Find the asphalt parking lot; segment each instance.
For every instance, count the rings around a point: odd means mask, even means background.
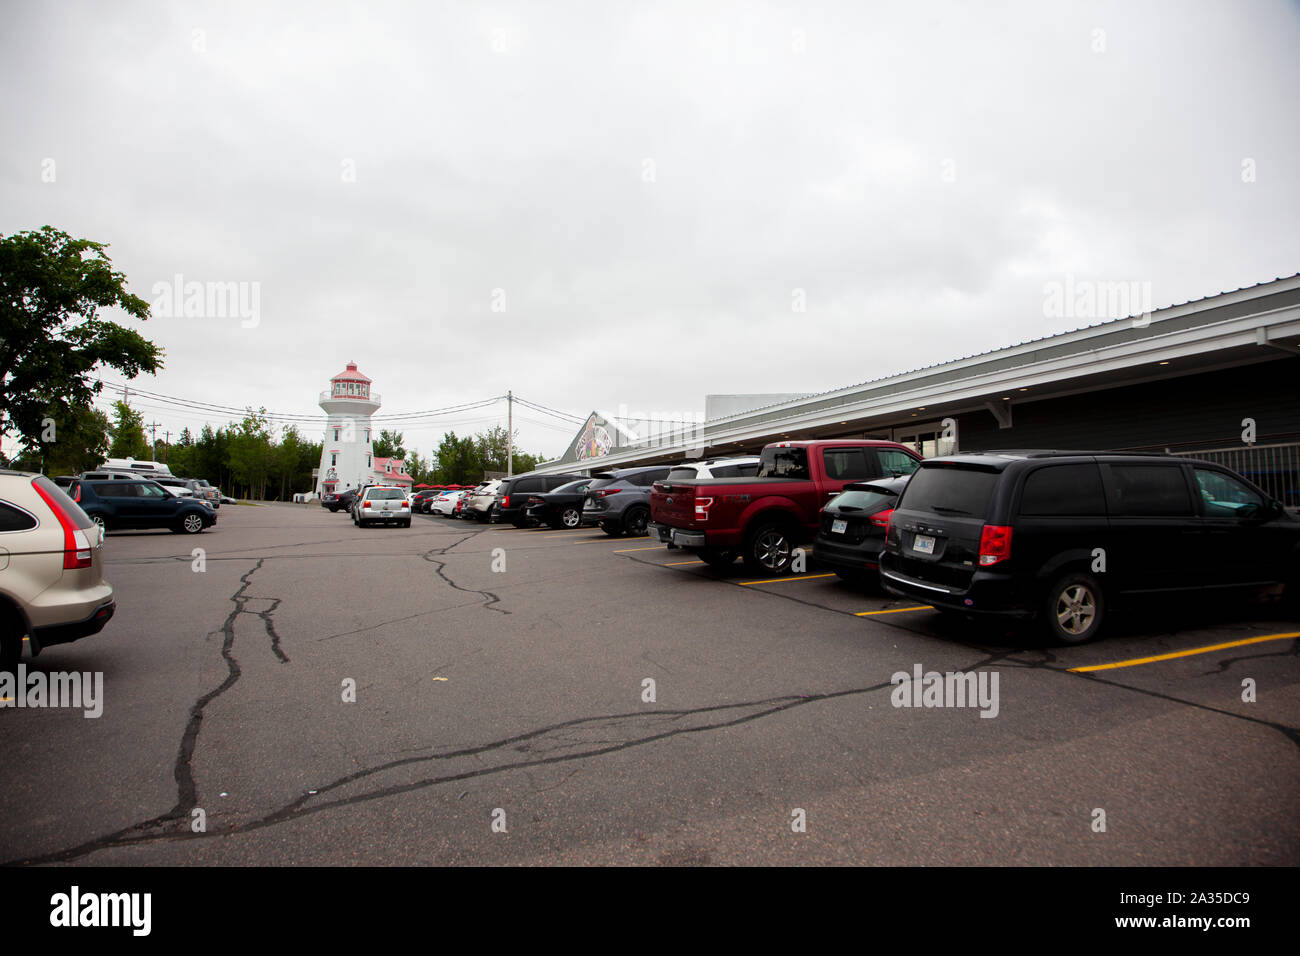
[[[867,864],[1294,865],[1300,861],[1300,672],[1295,623],[1262,602],[1156,608],[1123,619],[1108,639],[1074,649],[1047,646],[1022,633],[946,619],[926,608],[853,589],[821,571],[775,581],[719,571],[642,538],[611,538],[596,530],[554,532],[416,516],[412,528],[361,528],[314,505],[223,506],[216,529],[194,537],[145,531],[109,535],[105,574],[117,589],[118,613],[102,634],[23,662],[42,671],[103,672],[103,716],[58,709],[1,709],[0,862],[112,864]],[[900,689],[892,676],[920,672],[977,674],[991,695],[978,706],[925,706],[928,685]]]

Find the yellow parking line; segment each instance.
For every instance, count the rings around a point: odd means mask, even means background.
[[[656,547],[651,547],[617,550],[611,553],[629,553],[650,550],[663,550],[663,544]]]
[[[1084,666],[1075,668],[1069,668],[1069,672],[1081,673],[1135,666],[1172,659],[1202,654],[1235,647],[1279,640],[1300,638],[1299,631],[1250,638],[1181,651],[1105,664]]]
[[[704,564],[704,561],[685,561],[681,562],[673,562],[662,565],[666,567],[697,564]]]
[[[854,616],[867,616],[915,611],[921,610],[932,609],[932,606],[916,606],[909,607],[862,612],[856,612]]]
[[[823,574],[811,574],[787,576],[779,578],[754,581],[739,582],[740,586],[748,586],[762,584],[801,580],[830,577],[836,576],[834,573],[825,573]]]

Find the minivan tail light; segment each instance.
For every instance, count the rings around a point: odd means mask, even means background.
[[[84,531],[78,527],[64,507],[33,480],[33,488],[51,509],[59,522],[64,533],[64,546],[63,569],[68,570],[84,569],[92,567],[92,551],[89,539]]]
[[[501,500],[500,507],[505,508],[510,507],[510,497],[508,494],[503,496]]]
[[[706,522],[708,519],[708,513],[714,499],[706,497],[704,498],[696,498],[694,502],[694,515],[696,521]]]
[[[876,513],[870,516],[869,520],[872,525],[885,529],[887,534],[891,518],[894,509],[890,508]]]
[[[984,525],[982,529],[979,552],[979,566],[986,567],[1010,558],[1013,528],[1009,526],[1002,526]]]

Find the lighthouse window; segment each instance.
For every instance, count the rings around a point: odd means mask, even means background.
[[[337,441],[339,440],[339,428],[336,427],[334,430],[334,440]]]
[[[372,467],[372,463],[371,456],[367,454],[367,466],[368,468]]]
[[[337,453],[331,453],[331,466],[337,466]]]

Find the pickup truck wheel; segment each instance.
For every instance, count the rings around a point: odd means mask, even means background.
[[[794,544],[786,527],[779,523],[767,523],[754,528],[747,536],[744,553],[745,563],[752,572],[776,575],[784,575],[789,571],[793,558]]]
[[[1083,573],[1070,573],[1058,578],[1045,594],[1042,607],[1044,622],[1051,637],[1061,644],[1073,645],[1082,644],[1095,639],[1101,631],[1106,615],[1106,602],[1102,588],[1095,578]]]
[[[643,507],[635,507],[630,509],[624,517],[624,528],[629,535],[638,536],[647,534],[650,518],[650,511]]]

